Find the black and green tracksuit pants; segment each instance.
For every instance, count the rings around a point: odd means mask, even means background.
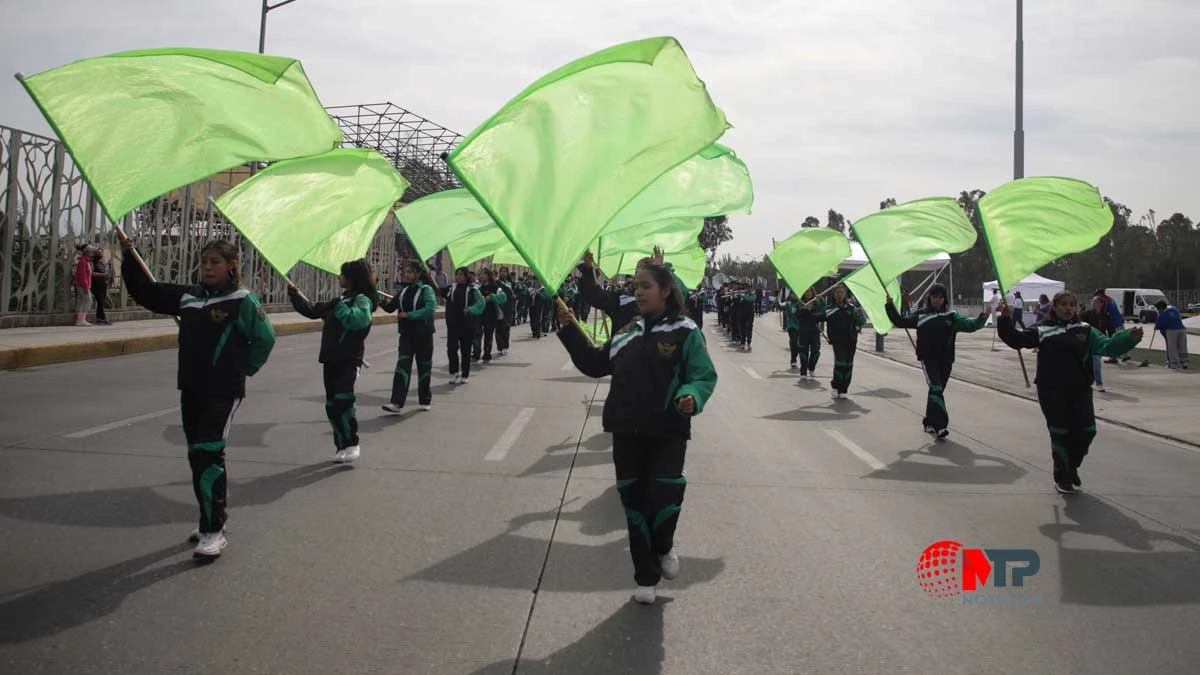
[[[419,332],[404,331],[399,333],[397,364],[394,372],[390,403],[400,407],[405,405],[409,389],[413,363],[415,358],[418,377],[418,392],[419,404],[428,405],[432,403],[431,382],[431,375],[434,346],[432,333],[427,331]]]
[[[854,359],[857,348],[857,342],[847,342],[845,343],[833,343],[834,360],[833,375],[831,382],[831,388],[840,393],[847,393],[852,377]]]
[[[948,428],[949,420],[948,411],[944,394],[950,378],[953,364],[947,360],[934,358],[927,358],[921,362],[926,379],[928,388],[926,408],[923,425],[936,431],[940,431]]]
[[[655,586],[661,578],[661,565],[659,557],[673,549],[675,531],[682,505],[686,484],[683,472],[687,441],[681,438],[661,438],[629,433],[613,433],[613,456],[619,494],[626,515],[635,581],[639,586]]]
[[[218,396],[186,390],[181,392],[181,411],[183,428],[188,448],[188,459],[192,474],[192,484],[199,508],[199,529],[201,533],[221,532],[226,521],[227,481],[225,467],[225,448],[233,417],[242,399]]]
[[[1038,399],[1046,421],[1050,436],[1055,483],[1079,485],[1077,472],[1096,434],[1095,416],[1091,389],[1074,389],[1058,387],[1038,387]]]
[[[339,363],[337,364],[324,364],[323,372],[326,397],[325,409],[333,430],[335,446],[339,451],[359,444],[354,388],[359,369],[359,365],[352,363]]]
[[[799,356],[801,370],[803,374],[815,373],[815,368],[820,357],[821,335],[819,331],[805,331],[797,329],[795,340],[795,354]],[[796,356],[792,356],[794,364]]]

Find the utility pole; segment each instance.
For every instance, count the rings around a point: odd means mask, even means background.
[[[262,0],[261,16],[260,21],[260,29],[258,53],[265,54],[265,37],[267,16],[270,11],[282,7],[296,0],[283,0],[274,5],[270,5],[268,0]]]
[[[1023,0],[1016,0],[1016,37],[1015,78],[1015,119],[1014,142],[1014,179],[1024,178],[1024,140],[1023,117]]]

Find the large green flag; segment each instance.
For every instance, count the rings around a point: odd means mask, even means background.
[[[747,168],[731,149],[719,143],[715,143],[652,182],[610,221],[604,231],[605,235],[652,222],[684,217],[700,217],[750,213],[753,202],[753,188]]]
[[[504,231],[497,227],[493,227],[467,234],[449,243],[447,247],[451,259],[455,267],[465,267],[512,245]]]
[[[665,251],[682,251],[698,245],[698,237],[703,228],[704,217],[681,217],[643,223],[641,227],[624,229],[613,234],[606,234],[593,243],[590,249],[594,252],[598,251],[603,257],[608,257],[612,254],[629,253],[647,256],[651,255],[655,246]]]
[[[706,252],[694,243],[690,248],[678,251],[669,251],[664,253],[664,262],[670,263],[676,276],[690,289],[695,288],[703,280],[707,261]],[[649,255],[649,251],[644,253],[605,254],[597,262],[601,269],[610,276],[635,274],[638,261]]]
[[[338,146],[343,138],[339,128],[325,111],[296,59],[239,52],[188,48],[167,48],[123,52],[82,60],[23,79],[24,86],[76,162],[110,220],[116,222],[133,209],[169,191],[246,162],[279,160],[320,154]]]
[[[836,271],[839,264],[851,255],[851,246],[845,235],[838,231],[826,228],[803,228],[784,241],[777,243],[767,257],[791,289],[798,294],[802,294],[820,278]]]
[[[373,150],[355,149],[338,149],[319,155],[275,163],[221,196],[214,204],[276,270],[285,275],[300,260],[337,274],[342,262],[364,256],[377,229],[408,187],[408,183],[385,157]]]
[[[871,323],[874,330],[880,334],[887,334],[894,326],[888,318],[886,312],[886,299],[884,287],[880,283],[875,271],[868,265],[861,268],[843,278],[841,282],[859,302]],[[900,289],[899,278],[890,280],[887,286],[887,291],[894,299],[900,297]]]
[[[578,259],[614,216],[650,183],[715,142],[728,127],[723,112],[714,105],[677,40],[663,36],[614,46],[566,65],[539,79],[474,131],[451,154],[447,163],[496,221],[547,287],[557,289]]]
[[[979,202],[978,209],[986,240],[997,272],[997,279],[1003,293],[1045,265],[1066,255],[1085,251],[1095,246],[1112,227],[1113,215],[1097,188],[1085,182],[1070,178],[1052,177],[1035,177],[1015,180],[988,192]]]
[[[529,266],[525,260],[510,242],[508,242],[500,247],[492,256],[492,264],[497,266],[504,265],[512,265]]]
[[[968,250],[975,244],[977,237],[975,229],[956,200],[946,197],[936,197],[912,201],[879,211],[863,218],[852,224],[852,229],[868,258],[882,279],[891,280],[940,253],[960,253]]]
[[[430,259],[451,242],[469,234],[496,228],[496,223],[467,189],[454,189],[435,193],[421,198],[396,210],[395,214],[417,253],[424,260]]]

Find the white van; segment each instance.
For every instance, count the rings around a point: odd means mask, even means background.
[[[1154,323],[1157,318],[1158,312],[1155,304],[1161,300],[1166,301],[1167,299],[1164,293],[1159,289],[1139,288],[1107,288],[1106,292],[1117,303],[1126,319],[1147,323]]]

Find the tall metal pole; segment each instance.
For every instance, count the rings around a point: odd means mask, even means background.
[[[258,53],[263,54],[265,53],[265,34],[267,15],[270,8],[268,4],[268,0],[262,0]]]
[[[1014,155],[1014,179],[1024,178],[1024,141],[1023,118],[1023,0],[1016,0],[1016,31],[1015,108]]]

